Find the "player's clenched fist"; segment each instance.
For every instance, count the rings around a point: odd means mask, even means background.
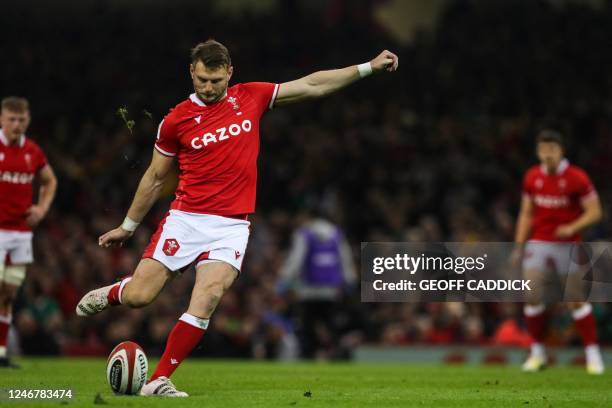
[[[113,247],[121,247],[124,241],[128,239],[132,236],[133,232],[127,231],[120,227],[118,227],[106,233],[99,237],[99,246],[104,248]]]
[[[399,60],[398,56],[387,50],[383,50],[377,57],[370,61],[371,66],[374,73],[380,72],[384,70],[389,72],[393,72],[397,70],[399,64]]]

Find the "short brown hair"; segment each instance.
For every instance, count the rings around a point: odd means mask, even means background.
[[[536,144],[543,143],[557,143],[560,147],[564,147],[563,138],[560,132],[556,130],[550,128],[546,128],[541,130],[538,134],[536,138]]]
[[[12,112],[24,113],[29,111],[29,103],[27,99],[20,97],[13,96],[9,96],[2,99],[1,104],[1,111],[8,110]]]
[[[215,69],[224,66],[231,67],[231,58],[228,49],[222,44],[214,40],[210,39],[206,41],[198,44],[191,50],[191,59],[194,66],[199,61],[203,63],[208,68]]]

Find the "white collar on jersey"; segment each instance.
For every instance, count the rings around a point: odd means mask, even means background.
[[[189,98],[191,101],[199,106],[206,106],[206,104],[195,94],[197,93],[192,93],[189,97]]]
[[[555,172],[556,175],[562,174],[569,166],[569,161],[565,158],[563,158],[559,164]],[[549,174],[546,166],[542,164],[541,167],[541,171],[545,174]]]
[[[5,145],[7,146],[10,144],[2,129],[0,127],[0,142]],[[25,143],[25,135],[21,135],[19,141],[19,147],[23,147]]]
[[[190,93],[189,99],[194,103],[198,105],[203,107],[207,106],[197,95],[196,93],[192,93],[191,95]],[[224,100],[227,95],[227,90],[221,99],[218,101]]]

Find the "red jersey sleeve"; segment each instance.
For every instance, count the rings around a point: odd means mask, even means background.
[[[37,146],[36,151],[36,172],[40,171],[43,168],[48,164],[48,161],[46,156],[40,147]]]
[[[253,82],[249,83],[245,83],[244,87],[249,94],[253,97],[258,105],[260,114],[262,114],[268,109],[272,109],[279,89],[279,84],[270,83],[264,82]]]
[[[162,154],[166,156],[172,157],[176,156],[179,147],[177,129],[176,125],[170,114],[163,119],[159,125],[155,145],[155,149]]]
[[[586,201],[591,199],[597,196],[597,193],[593,184],[590,178],[586,172],[580,170],[576,172],[575,181],[576,179],[576,191],[581,201]]]
[[[522,195],[525,196],[531,197],[532,195],[533,189],[533,185],[532,181],[533,177],[531,175],[532,171],[527,171],[529,172],[526,172],[523,178],[522,187]]]

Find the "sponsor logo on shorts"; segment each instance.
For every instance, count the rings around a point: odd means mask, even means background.
[[[241,256],[240,251],[235,251],[235,258],[237,259]]]
[[[163,246],[163,252],[168,256],[174,256],[176,253],[180,248],[180,246],[177,240],[173,238],[169,238],[171,239],[166,239]]]

